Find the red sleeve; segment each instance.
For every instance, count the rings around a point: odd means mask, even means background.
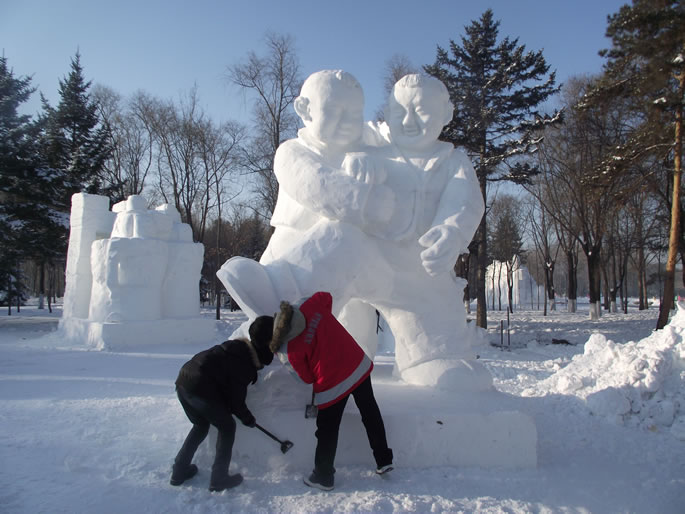
[[[304,342],[302,336],[299,336],[287,343],[287,357],[288,363],[296,373],[305,383],[310,384],[314,382],[314,377],[310,369],[310,366],[308,353],[310,349],[310,346]]]

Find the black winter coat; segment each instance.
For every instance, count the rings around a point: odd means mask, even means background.
[[[262,366],[252,344],[246,340],[230,340],[197,354],[182,366],[175,384],[182,387],[189,393],[202,398],[213,403],[221,403],[244,423],[248,424],[253,417],[246,404],[247,387],[250,383],[254,384],[257,379],[257,372]]]

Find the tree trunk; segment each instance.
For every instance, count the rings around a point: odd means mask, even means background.
[[[12,316],[12,278],[11,273],[8,273],[7,278],[8,276],[7,287],[7,291],[8,311],[8,316]]]
[[[501,311],[501,292],[502,294],[501,287],[501,277],[502,265],[503,264],[499,263],[497,281],[498,301],[498,310]]]
[[[495,285],[496,287],[495,280],[495,267],[494,260],[492,265],[491,280],[491,287],[492,295],[491,309],[495,311]]]
[[[487,316],[486,293],[485,280],[487,267],[486,218],[484,215],[476,233],[478,251],[476,277],[477,299],[477,304],[476,325],[481,328],[487,329]]]
[[[545,275],[546,293],[549,300],[551,312],[556,310],[555,299],[555,293],[554,282],[553,273],[554,275],[555,262],[549,258],[545,261]]]
[[[596,322],[599,318],[601,313],[601,269],[600,248],[598,244],[591,247],[584,247],[588,264],[589,291],[590,313],[590,319]]]
[[[603,292],[602,298],[603,300],[603,309],[608,312],[610,308],[610,288],[607,270],[603,262],[601,268],[601,285]]]
[[[637,261],[636,263],[638,279],[638,293],[639,297],[638,301],[639,311],[648,309],[646,285],[646,269],[645,261],[644,248],[641,244],[637,250]]]
[[[463,300],[466,312],[470,314],[470,302],[469,281],[468,283],[469,275],[469,269],[468,265],[469,261],[469,254],[463,254],[458,257],[454,267],[454,270],[457,277],[462,278],[466,280],[466,285],[464,289]]]
[[[39,267],[40,274],[39,277],[39,300],[38,309],[44,309],[45,284],[45,264],[41,263]]]
[[[680,224],[680,198],[682,151],[682,129],[683,105],[682,100],[676,111],[674,160],[673,187],[671,213],[671,223],[669,237],[669,247],[666,268],[666,275],[664,287],[664,292],[656,328],[661,329],[667,325],[675,293],[675,271],[677,258]],[[681,72],[678,77],[679,83],[679,98],[682,99],[685,92],[685,72]]]
[[[577,269],[574,252],[570,249],[566,251],[568,274],[567,282],[568,300],[567,311],[574,313],[576,312],[577,302]]]
[[[506,267],[506,273],[508,296],[508,308],[509,312],[513,314],[513,271],[509,262],[507,262]]]
[[[215,302],[216,300],[215,314],[216,320],[220,320],[221,316],[221,290],[222,284],[215,272]],[[216,263],[216,270],[218,271],[221,266],[221,254],[220,250],[221,234],[221,217],[220,214],[218,219],[217,224]]]

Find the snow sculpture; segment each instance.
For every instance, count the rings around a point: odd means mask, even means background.
[[[521,264],[517,256],[510,264],[512,276],[512,295],[513,307],[519,309],[537,309],[544,300],[544,286],[538,285],[526,266]],[[507,262],[494,261],[486,270],[486,297],[488,304],[491,308],[496,308],[500,305],[509,305],[507,275]]]
[[[484,390],[491,387],[491,376],[476,360],[472,346],[477,332],[467,325],[462,299],[465,282],[455,276],[452,267],[459,254],[465,252],[485,209],[478,182],[469,159],[450,144],[436,141],[443,127],[450,121],[453,110],[445,86],[435,78],[416,75],[405,76],[394,86],[386,112],[387,125],[363,124],[363,92],[357,80],[346,72],[326,70],[309,76],[293,106],[304,124],[297,137],[282,144],[275,155],[274,170],[281,189],[271,223],[276,229],[259,263],[239,256],[228,260],[216,274],[250,318],[277,311],[280,299],[294,301],[320,290],[332,292],[335,312],[373,359],[375,351],[373,340],[376,308],[387,321],[395,340],[396,372],[408,383],[463,390]]]
[[[134,195],[114,206],[112,213],[108,209],[108,198],[80,193],[73,196],[64,311],[61,326],[68,337],[87,341],[98,348],[111,348],[160,342],[190,342],[204,343],[214,339],[214,322],[199,317],[199,282],[204,250],[201,244],[193,243],[190,227],[182,222],[176,209],[167,205],[148,211],[144,197]]]

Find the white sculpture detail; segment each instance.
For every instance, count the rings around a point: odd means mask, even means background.
[[[409,383],[465,390],[484,390],[491,387],[491,376],[476,360],[472,346],[477,332],[467,325],[462,298],[465,281],[456,277],[452,268],[459,254],[464,253],[483,215],[484,205],[474,169],[465,154],[437,139],[443,127],[450,121],[453,109],[445,86],[435,78],[409,74],[395,84],[386,109],[386,125],[363,124],[363,91],[354,77],[343,71],[325,70],[309,76],[293,106],[304,124],[297,138],[284,142],[277,150],[273,167],[281,189],[271,222],[274,233],[259,263],[242,257],[230,258],[216,274],[250,318],[275,312],[281,300],[294,301],[320,290],[329,291],[334,299],[334,311],[371,357],[375,355],[376,308],[387,321],[395,340],[396,371]]]
[[[111,213],[108,209],[108,198],[78,193],[72,199],[71,228],[67,266],[67,282],[61,326],[70,338],[85,339],[92,345],[103,349],[160,342],[176,342],[201,343],[213,340],[215,329],[213,321],[200,318],[199,285],[204,249],[202,244],[193,242],[190,227],[182,222],[177,210],[167,204],[149,211],[144,197],[134,195],[114,206]]]

